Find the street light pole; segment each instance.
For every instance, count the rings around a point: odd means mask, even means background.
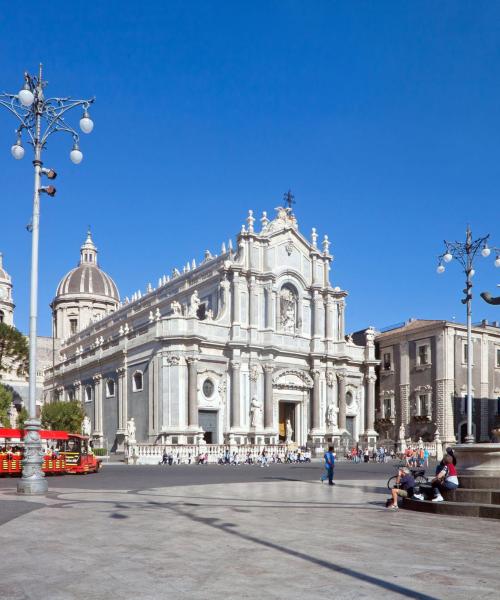
[[[29,418],[25,423],[23,473],[17,487],[18,494],[38,495],[47,493],[48,487],[42,468],[44,455],[40,438],[40,420],[36,415],[37,336],[38,263],[40,206],[40,192],[54,197],[56,191],[53,186],[41,186],[42,174],[51,180],[56,178],[56,171],[43,168],[42,153],[47,140],[52,133],[63,131],[71,134],[74,142],[70,157],[73,163],[79,164],[83,157],[78,145],[79,137],[76,131],[64,121],[64,116],[67,111],[78,106],[83,107],[84,111],[79,126],[85,134],[93,130],[93,123],[88,114],[88,108],[95,100],[72,100],[68,98],[44,98],[44,88],[46,84],[42,77],[42,67],[40,63],[38,76],[32,77],[26,72],[24,88],[17,94],[0,94],[0,106],[4,106],[21,122],[16,131],[18,141],[10,148],[15,159],[23,159],[22,133],[26,133],[34,151],[34,180],[33,213],[30,230],[32,234],[29,335]]]
[[[472,406],[472,362],[473,358],[472,335],[472,278],[475,274],[474,265],[474,260],[480,248],[482,256],[486,258],[491,254],[491,249],[488,245],[489,234],[473,241],[471,229],[467,226],[465,243],[461,242],[449,242],[445,240],[444,243],[446,248],[445,252],[438,257],[438,263],[437,272],[440,274],[446,270],[443,262],[448,263],[455,259],[459,261],[463,268],[466,276],[466,287],[463,291],[466,297],[460,301],[466,305],[467,323],[467,410],[467,434],[465,438],[465,443],[475,443],[475,438],[473,431]],[[500,266],[496,260],[494,266]]]

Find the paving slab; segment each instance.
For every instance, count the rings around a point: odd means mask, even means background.
[[[361,599],[396,598],[443,599],[498,598],[500,575],[498,568],[500,524],[484,519],[467,519],[384,509],[383,504],[387,494],[380,476],[375,479],[338,479],[333,488],[313,480],[296,480],[281,475],[277,479],[197,485],[162,486],[139,489],[131,483],[128,489],[94,489],[72,488],[58,488],[55,480],[49,496],[32,502],[35,507],[0,526],[0,546],[10,558],[0,566],[2,600],[98,600],[110,598],[152,600],[160,599],[195,600],[255,598],[276,599]],[[0,489],[0,514],[4,502],[29,502],[16,497],[13,488]]]

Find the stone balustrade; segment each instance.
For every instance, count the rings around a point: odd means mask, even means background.
[[[221,444],[193,444],[183,445],[161,444],[135,444],[127,446],[126,459],[129,464],[157,464],[161,462],[165,450],[168,454],[172,454],[175,465],[180,460],[181,464],[195,463],[201,454],[208,454],[208,464],[217,464],[220,457],[223,457],[228,449],[230,453],[237,452],[240,462],[244,462],[249,454],[255,463],[265,448],[269,460],[274,455],[280,457],[283,461],[287,450],[287,446],[283,444],[277,445],[239,445],[237,446]]]

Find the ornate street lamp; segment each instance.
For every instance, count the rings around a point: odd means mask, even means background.
[[[23,88],[16,94],[0,93],[0,105],[8,109],[18,121],[19,125],[16,130],[16,140],[11,149],[12,156],[18,160],[24,158],[25,150],[22,143],[23,134],[34,148],[34,183],[33,216],[30,228],[32,235],[29,346],[29,420],[25,422],[24,455],[22,477],[17,486],[18,494],[45,494],[48,488],[42,469],[43,455],[39,434],[40,421],[36,414],[36,367],[38,258],[40,202],[40,192],[53,197],[57,191],[53,185],[41,186],[41,177],[45,176],[50,180],[56,179],[57,173],[52,169],[43,168],[42,152],[49,137],[56,132],[67,132],[73,137],[73,147],[69,154],[72,163],[79,164],[84,157],[78,146],[79,135],[65,120],[66,113],[77,106],[83,109],[83,114],[80,120],[80,128],[85,133],[91,133],[93,126],[88,110],[94,99],[82,100],[74,100],[70,98],[45,98],[44,89],[47,84],[42,78],[42,67],[40,63],[38,76],[31,76],[25,72]]]
[[[444,243],[446,248],[445,252],[438,257],[438,262],[437,273],[441,274],[445,271],[445,267],[444,263],[449,263],[454,259],[458,260],[463,267],[466,278],[466,287],[463,291],[466,296],[460,301],[467,306],[467,435],[465,439],[465,443],[475,443],[473,432],[472,421],[472,286],[472,278],[475,274],[474,263],[477,254],[481,249],[481,255],[486,258],[490,255],[492,250],[498,253],[500,251],[496,248],[491,249],[488,245],[489,234],[483,237],[473,241],[471,231],[469,226],[467,226],[465,243],[461,242],[449,242],[445,240]],[[500,266],[500,262],[497,258],[494,263],[498,268]]]

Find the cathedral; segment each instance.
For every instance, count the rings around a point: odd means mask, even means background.
[[[53,333],[60,343],[54,366],[46,371],[44,395],[47,401],[79,399],[83,404],[95,446],[104,446],[119,452],[127,443],[127,424],[133,419],[135,436],[138,443],[190,444],[194,443],[271,444],[286,441],[319,449],[329,442],[362,443],[375,445],[375,331],[370,328],[364,332],[361,346],[345,335],[345,299],[348,293],[331,282],[332,255],[327,235],[320,243],[315,228],[308,239],[301,233],[291,205],[277,208],[272,220],[264,212],[258,223],[251,210],[234,243],[223,244],[219,255],[206,251],[199,265],[194,260],[158,280],[156,288],[149,284],[145,290],[121,301],[115,281],[99,267],[98,252],[90,233],[81,248],[79,264],[61,280],[52,303]]]

